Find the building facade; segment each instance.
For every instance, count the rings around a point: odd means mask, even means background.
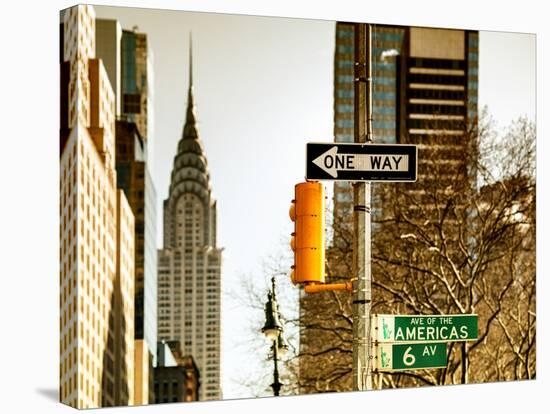
[[[188,98],[185,124],[174,161],[168,198],[164,202],[164,248],[158,252],[158,318],[159,340],[179,341],[182,355],[192,355],[199,369],[202,380],[199,400],[218,400],[222,398],[220,382],[221,374],[221,269],[222,251],[216,244],[216,202],[213,198],[206,158],[198,133],[194,106],[191,55]]]
[[[375,143],[407,143],[419,145],[419,174],[424,174],[422,161],[431,158],[435,149],[443,161],[457,168],[462,161],[459,149],[463,147],[467,133],[477,126],[478,64],[479,33],[474,31],[382,25],[373,25],[372,65],[373,83],[373,134]],[[334,132],[335,142],[354,142],[354,23],[337,22],[336,27],[334,98]],[[340,221],[335,217],[352,216],[352,195],[351,184],[337,181],[334,186],[334,206],[335,222]],[[373,201],[376,209],[376,183],[373,193]]]
[[[156,303],[157,293],[156,205],[156,191],[150,174],[149,155],[150,140],[146,140],[145,134],[152,131],[148,127],[147,105],[152,85],[149,55],[152,53],[147,44],[147,34],[123,30],[117,20],[107,19],[96,19],[96,54],[105,64],[106,71],[115,91],[116,125],[115,131],[117,186],[123,190],[135,217],[135,330],[135,341],[145,340],[146,344],[136,344],[136,349],[147,350],[149,355],[137,354],[136,377],[145,384],[136,383],[136,387],[143,391],[138,394],[142,396],[136,403],[142,405],[154,400],[152,381],[153,369],[156,357],[157,331]],[[133,106],[128,104],[127,99],[130,90],[138,103]],[[143,358],[150,362],[145,365],[141,363]]]
[[[157,260],[156,237],[156,191],[148,168],[146,144],[140,134],[136,124],[119,119],[116,123],[116,158],[117,184],[119,188],[123,189],[128,200],[135,218],[135,290],[134,301],[135,309],[135,340],[145,340],[146,349],[149,354],[147,358],[149,362],[145,372],[138,373],[139,377],[148,383],[148,389],[149,399],[141,399],[140,404],[145,404],[149,401],[154,401],[152,382],[153,368],[156,364],[157,312]],[[141,364],[135,368],[141,370]]]
[[[146,405],[154,401],[154,397],[152,389],[153,367],[153,360],[146,341],[142,339],[135,339],[134,366],[134,405]]]
[[[116,189],[115,152],[115,97],[102,61],[95,56],[95,14],[92,6],[76,6],[62,11],[61,46],[60,190],[60,401],[76,408],[92,408],[107,406],[133,404],[133,299],[133,283],[134,219],[124,195]]]
[[[354,40],[354,29],[355,25],[351,23],[337,22],[335,32],[334,73],[333,105],[334,121],[334,142],[350,143],[354,142],[354,74],[355,69]],[[352,220],[342,218],[347,217],[352,211],[353,194],[351,184],[344,181],[336,181],[334,185],[333,200],[333,223],[344,231],[350,231]]]
[[[135,350],[134,335],[134,281],[135,261],[134,256],[135,252],[134,245],[134,216],[130,206],[122,190],[117,189],[117,205],[116,274],[113,290],[113,321],[108,321],[114,325],[113,337],[108,339],[113,341],[115,351],[111,354],[114,377],[114,406],[135,404],[134,395],[134,354]],[[110,372],[108,359],[104,364],[106,372]],[[108,351],[113,347],[107,346]]]
[[[126,194],[135,216],[136,222],[136,339],[145,339],[151,352],[156,351],[157,322],[156,317],[157,254],[156,247],[156,192],[147,163],[147,147],[135,123],[121,120],[116,122],[116,134],[117,154],[116,158],[117,180],[118,185]]]
[[[144,140],[147,141],[149,135],[152,122],[153,94],[153,87],[152,78],[153,74],[152,65],[152,51],[148,44],[146,34],[137,32],[136,30],[123,30],[121,42],[122,63],[121,96],[121,111],[123,119],[132,122],[136,124]]]
[[[111,19],[96,19],[95,39],[96,47],[96,56],[102,59],[115,95],[115,111],[117,118],[121,115],[121,63],[122,29],[120,24],[117,20]]]
[[[158,353],[157,358],[158,364],[155,368],[155,377],[154,381],[155,397],[155,403],[184,402],[198,401],[200,386],[200,376],[198,368],[192,356],[183,356],[179,353],[181,348],[179,342],[175,341],[168,343],[162,340],[157,347]]]

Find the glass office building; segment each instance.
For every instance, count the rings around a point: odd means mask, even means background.
[[[152,88],[152,84],[149,72],[152,68],[151,61],[151,51],[148,47],[147,36],[146,34],[133,31],[123,30],[121,43],[122,63],[121,90],[122,98],[122,115],[125,120],[132,122],[136,124],[142,137],[146,142],[150,132],[148,129],[148,107],[153,103],[148,101],[152,95],[149,90]]]
[[[156,191],[146,161],[146,144],[140,134],[137,125],[132,122],[118,120],[116,124],[116,139],[117,149],[116,154],[117,186],[124,190],[135,217],[135,338],[145,340],[154,362],[156,355],[157,333],[157,305],[156,301],[157,293],[157,271],[156,264],[157,260],[156,237]]]
[[[432,148],[446,146],[450,151],[438,151],[439,155],[443,154],[445,162],[456,163],[456,149],[463,145],[466,131],[476,126],[477,118],[478,70],[478,31],[472,31],[381,25],[373,25],[372,33],[373,115],[373,134],[375,143],[409,143],[419,145],[419,163],[424,153],[429,158]],[[337,22],[336,26],[334,70],[334,142],[354,142],[354,23]],[[338,217],[350,217],[348,225],[351,225],[352,207],[352,195],[351,184],[344,182],[334,182],[334,205],[335,223]],[[373,203],[376,208],[376,190],[373,190]]]

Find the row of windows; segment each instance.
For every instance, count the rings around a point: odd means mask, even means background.
[[[411,98],[428,99],[451,100],[463,100],[465,97],[465,91],[436,90],[434,89],[408,89],[408,97]]]
[[[374,129],[394,129],[395,127],[395,121],[393,120],[386,120],[382,121],[378,120],[373,120],[373,121],[372,125]]]
[[[383,120],[379,120],[375,119],[373,122],[373,128],[378,129],[395,129],[395,119]],[[340,119],[336,121],[337,127],[342,128],[354,128],[354,120]],[[340,138],[339,142],[353,142],[354,137],[350,134],[342,134],[337,137]],[[341,139],[345,136],[345,140]]]
[[[350,89],[337,89],[336,92],[336,97],[342,99],[353,99],[354,95],[354,89],[352,88],[348,88]]]
[[[373,99],[376,101],[386,101],[390,100],[391,101],[395,101],[396,97],[396,93],[394,92],[386,92],[374,91],[373,94]]]
[[[123,112],[126,113],[130,113],[139,114],[141,111],[141,95],[139,94],[124,94],[123,97]]]
[[[61,285],[63,281],[69,274],[73,269],[73,265],[76,265],[77,260],[76,243],[76,238],[73,237],[72,239],[65,238],[62,245],[60,249],[60,253],[62,270],[62,278]],[[69,225],[73,225],[73,233],[76,228],[74,222],[74,218]]]
[[[354,111],[354,105],[346,104],[337,104],[336,107],[336,111],[339,113],[353,113]]]
[[[354,80],[354,76],[352,75],[337,75],[336,83],[352,83]]]
[[[72,151],[66,149],[66,153],[68,154],[67,158],[67,162],[63,169],[63,175],[61,183],[62,184],[67,180],[68,172],[72,170],[74,171],[73,169],[75,165],[77,152],[76,154],[76,152],[77,146],[75,145],[77,144],[73,145]],[[73,174],[72,178],[73,184],[76,184],[76,178]]]
[[[424,58],[409,58],[409,66],[412,67],[433,68],[438,69],[465,69],[465,61],[461,60],[442,59]]]
[[[452,85],[464,85],[465,81],[464,76],[447,75],[427,74],[420,74],[415,73],[407,75],[407,80],[410,83],[435,84]]]
[[[352,26],[344,28],[340,26],[339,25],[336,31],[336,35],[338,39],[354,39],[354,27]]]
[[[354,139],[353,135],[349,134],[336,134],[335,141],[338,142],[353,142],[354,140]]]
[[[378,85],[388,86],[392,86],[395,87],[396,82],[396,78],[394,77],[380,76],[376,76],[378,77],[374,77],[374,85],[375,89]]]
[[[390,42],[399,43],[403,41],[404,34],[404,30],[397,31],[385,29],[378,30],[374,26],[373,35],[373,41],[377,43],[386,42]]]
[[[61,397],[64,401],[75,389],[76,391],[77,385],[77,378],[76,371],[75,371],[72,376],[66,379],[65,383],[61,385]]]
[[[62,213],[63,218],[60,222],[60,233],[63,234],[67,228],[67,226],[73,225],[74,220],[77,215],[72,213],[77,209],[76,202],[76,191],[68,191],[64,193],[63,203],[61,207],[65,209],[66,211]],[[75,235],[74,232],[73,228],[73,235]]]
[[[73,364],[76,364],[76,350],[70,351],[72,350],[68,348],[76,348],[77,343],[76,342],[77,327],[76,326],[76,320],[71,323],[71,324],[68,328],[65,334],[60,340],[60,348],[62,354],[68,350],[68,354],[66,356],[66,362],[70,363],[72,359],[74,359]],[[71,351],[74,358],[71,358]]]
[[[464,121],[456,120],[439,120],[435,121],[433,120],[413,119],[409,119],[407,122],[408,128],[427,129],[434,129],[457,130],[464,130],[465,128]]]
[[[337,119],[336,122],[336,127],[339,128],[353,128],[354,122],[353,120],[347,119]]]
[[[60,332],[62,332],[66,325],[71,321],[71,317],[76,317],[76,293],[74,289],[69,293],[69,286],[66,286],[63,290],[60,300],[61,301],[60,308],[61,312],[60,323]],[[76,320],[72,320],[72,324],[74,324]],[[71,295],[70,300],[67,296]],[[76,281],[76,277],[74,280]]]
[[[336,50],[338,54],[353,54],[354,52],[354,46],[352,43],[351,45],[345,44],[340,44],[339,46],[338,44]]]
[[[396,112],[396,109],[395,105],[381,106],[377,105],[373,105],[373,112],[375,115],[391,116],[395,116]]]
[[[464,106],[452,105],[445,105],[423,104],[408,104],[408,113],[412,114],[416,113],[425,114],[431,114],[454,115],[465,115],[465,110]]]
[[[336,63],[337,68],[342,69],[353,69],[354,65],[354,64],[353,60],[339,59]]]

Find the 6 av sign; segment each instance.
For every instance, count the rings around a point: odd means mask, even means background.
[[[417,147],[413,145],[381,144],[321,143],[308,143],[306,149],[306,179],[311,180],[357,181],[416,181],[417,175]]]
[[[376,357],[375,365],[378,370],[387,371],[433,368],[445,367],[447,363],[446,343],[442,342],[433,342],[429,343],[421,343],[401,344],[381,343],[376,346]]]

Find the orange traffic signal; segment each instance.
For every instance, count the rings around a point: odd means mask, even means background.
[[[320,182],[305,182],[295,185],[295,198],[292,202],[289,213],[291,219],[295,224],[291,240],[291,247],[294,252],[294,265],[292,266],[291,279],[294,284],[301,283],[325,283],[325,277],[324,205],[325,205],[324,187]]]

